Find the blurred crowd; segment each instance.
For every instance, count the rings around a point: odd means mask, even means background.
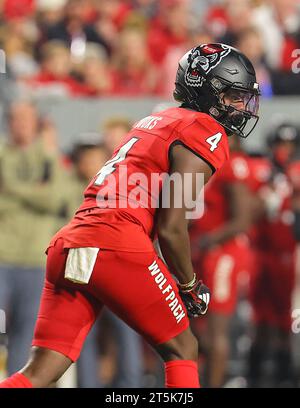
[[[3,0],[0,3],[0,47],[6,52],[7,74],[13,87],[34,97],[49,96],[62,96],[94,98],[104,96],[136,96],[155,95],[171,100],[173,89],[173,80],[179,57],[194,45],[210,42],[223,42],[238,48],[248,56],[256,68],[263,96],[268,97],[285,94],[300,94],[298,73],[300,41],[300,4],[297,0],[179,0]]]

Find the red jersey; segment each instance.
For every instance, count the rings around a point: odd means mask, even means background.
[[[108,161],[91,182],[84,193],[85,199],[70,224],[63,228],[58,234],[63,233],[69,247],[81,247],[92,246],[101,248],[132,251],[143,251],[153,249],[150,237],[154,229],[154,219],[165,174],[169,174],[170,164],[170,152],[173,145],[180,144],[192,151],[210,165],[213,170],[218,170],[229,157],[227,136],[222,126],[207,114],[181,108],[171,108],[145,118],[136,123],[115,152],[112,159]],[[93,209],[92,213],[83,212]]]
[[[33,88],[35,92],[39,92],[39,91],[52,94],[59,95],[77,97],[85,96],[88,92],[88,88],[74,79],[70,76],[66,76],[62,78],[58,78],[51,73],[46,71],[47,70],[42,71],[33,77],[25,81],[25,82],[29,87]]]
[[[269,159],[264,157],[247,157],[247,162],[249,173],[247,180],[247,184],[250,190],[254,193],[256,193],[264,186],[269,182],[271,175],[272,167],[271,163]]]
[[[285,173],[278,173],[273,176],[268,185],[260,189],[259,194],[265,203],[265,211],[266,213],[264,219],[259,221],[257,228],[260,236],[259,245],[265,252],[268,251],[274,254],[274,251],[277,255],[286,252],[293,252],[295,247],[295,241],[292,230],[292,226],[294,218],[291,206],[292,195],[293,191],[291,183]]]

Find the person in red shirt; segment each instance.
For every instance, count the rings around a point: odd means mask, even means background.
[[[118,39],[120,31],[124,28],[133,10],[132,4],[128,1],[114,0],[103,0],[99,2],[94,2],[97,14],[96,18],[94,22],[94,26],[100,37],[104,39],[109,46],[112,51],[118,44],[119,39]]]
[[[273,386],[293,386],[294,376],[291,354],[291,306],[292,296],[295,280],[295,255],[296,241],[293,233],[294,213],[292,204],[293,194],[293,186],[292,181],[294,172],[298,170],[293,161],[300,139],[300,133],[296,126],[290,123],[282,123],[270,133],[268,140],[272,155],[270,165],[270,176],[268,182],[257,191],[263,206],[263,213],[256,227],[256,238],[253,242],[255,249],[256,262],[257,267],[253,272],[250,282],[250,300],[252,305],[255,328],[255,333],[249,356],[249,386],[258,386],[262,384],[263,362],[267,355],[274,363],[274,372],[269,380]]]
[[[243,151],[238,138],[233,136],[230,139],[230,146],[231,158],[217,175],[211,179],[204,189],[204,199],[205,211],[203,216],[192,223],[190,230],[195,270],[210,288],[211,292],[210,308],[207,319],[207,386],[214,388],[218,388],[224,385],[229,357],[230,345],[229,330],[231,319],[235,311],[239,292],[239,281],[243,278],[242,274],[249,273],[249,266],[251,262],[251,254],[246,234],[251,224],[253,216],[252,194],[248,184],[250,170],[248,166],[248,157]],[[196,326],[195,330],[201,333],[202,328]]]
[[[132,96],[159,95],[160,91],[160,83],[159,72],[157,68],[152,62],[149,55],[147,46],[145,33],[143,29],[137,28],[124,28],[119,37],[118,45],[112,58],[114,71],[114,87],[113,92],[115,95]]]
[[[86,47],[85,53],[82,61],[78,68],[78,72],[81,80],[82,86],[86,89],[81,91],[88,97],[97,97],[110,95],[113,90],[114,82],[113,73],[106,52],[100,45],[93,43],[89,43]]]
[[[71,69],[71,57],[70,52],[64,43],[60,41],[53,40],[43,45],[42,50],[41,70],[38,74],[26,81],[26,85],[31,89],[35,95],[57,96],[61,96],[65,97],[69,96],[78,97],[86,94],[86,87],[78,82],[70,75]]]
[[[175,46],[186,46],[188,42],[189,30],[189,8],[187,0],[163,0],[159,2],[159,8],[157,17],[153,19],[148,32],[148,45],[151,59],[158,67],[163,61],[168,51]]]
[[[20,19],[27,18],[32,15],[34,14],[36,6],[36,1],[34,0],[5,0],[2,2],[3,14],[4,18],[6,21],[16,19]]]
[[[124,138],[111,159],[104,165],[85,190],[84,201],[69,224],[62,228],[53,238],[48,248],[46,279],[32,345],[32,356],[27,365],[16,374],[0,383],[0,387],[44,387],[57,380],[78,357],[87,334],[105,304],[150,343],[164,361],[166,387],[199,387],[198,368],[198,343],[189,326],[189,318],[198,317],[206,313],[210,298],[209,289],[197,278],[192,266],[188,230],[188,222],[198,204],[195,200],[203,184],[224,165],[229,156],[227,136],[234,133],[244,137],[248,135],[257,121],[259,87],[256,81],[255,72],[249,60],[237,50],[222,44],[203,44],[187,52],[179,62],[175,86],[174,98],[182,104],[139,120]],[[156,233],[165,263],[156,253],[151,239]],[[234,83],[231,74],[232,69],[236,73]]]

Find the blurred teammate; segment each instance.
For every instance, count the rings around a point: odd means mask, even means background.
[[[205,211],[204,216],[193,222],[190,229],[191,239],[193,246],[193,258],[196,271],[211,289],[211,296],[210,309],[208,314],[207,343],[207,380],[208,386],[216,388],[221,386],[225,383],[230,348],[229,329],[232,316],[235,311],[238,295],[238,284],[242,273],[249,272],[249,265],[251,261],[251,257],[248,240],[245,234],[251,225],[253,212],[252,195],[248,186],[249,171],[247,155],[244,153],[237,137],[231,136],[230,142],[231,159],[216,176],[206,186],[204,192]]]
[[[287,173],[289,179],[292,185],[293,190],[291,203],[294,216],[293,231],[296,242],[295,267],[295,283],[292,296],[292,318],[295,318],[295,313],[297,314],[300,308],[300,244],[300,180],[300,165],[299,154],[296,160],[292,162],[288,168]],[[298,374],[298,385],[299,383],[299,372]],[[293,322],[292,327],[293,329]]]
[[[85,200],[70,223],[55,236],[49,245],[45,285],[34,336],[32,357],[22,370],[2,383],[1,387],[45,387],[58,379],[79,355],[84,341],[104,304],[144,337],[154,348],[165,362],[166,387],[199,387],[198,368],[198,344],[189,327],[189,317],[196,317],[206,313],[210,297],[208,288],[196,278],[191,261],[188,231],[188,209],[192,208],[202,186],[199,175],[207,182],[213,173],[221,168],[229,156],[227,134],[234,133],[246,138],[257,122],[259,87],[256,81],[255,72],[249,60],[238,51],[223,44],[204,44],[189,51],[180,59],[175,85],[174,98],[181,102],[181,106],[163,111],[140,120],[125,137],[113,156],[93,179],[85,191]],[[150,238],[157,232],[162,252],[168,266],[157,256]],[[166,175],[173,175],[175,182],[166,183]],[[158,188],[152,187],[158,180]]]
[[[263,362],[269,358],[274,364],[272,386],[293,386],[294,376],[292,364],[290,335],[291,331],[291,303],[295,277],[295,253],[296,241],[293,232],[294,217],[292,205],[293,188],[289,174],[295,165],[293,161],[300,141],[300,132],[292,123],[284,123],[273,130],[268,139],[268,143],[271,150],[270,175],[268,182],[259,189],[258,193],[263,206],[263,214],[256,228],[255,255],[257,268],[252,275],[250,295],[253,310],[255,325],[255,334],[249,357],[249,386],[262,386]]]

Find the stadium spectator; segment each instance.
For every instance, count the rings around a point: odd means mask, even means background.
[[[118,146],[123,138],[128,132],[131,128],[131,122],[128,118],[120,116],[113,116],[105,121],[102,130],[103,141],[110,155],[112,155],[117,146]]]
[[[41,96],[77,97],[85,94],[85,87],[73,78],[70,74],[72,66],[71,61],[71,56],[69,50],[63,42],[54,40],[45,44],[42,48],[42,52],[41,69],[39,73],[26,81],[26,84],[34,96]]]
[[[99,2],[95,2],[95,6],[97,14],[97,18],[94,24],[96,29],[99,34],[106,42],[110,48],[110,49],[114,49],[117,45],[119,36],[119,32],[121,31],[125,24],[127,19],[131,12],[132,8],[130,2],[126,2],[119,0],[103,0]]]
[[[300,13],[299,2],[296,0],[275,0],[272,2],[264,3],[253,12],[253,22],[261,33],[265,47],[266,61],[273,71],[273,85],[275,94],[300,94],[299,77],[298,72],[293,72],[293,68],[296,64],[298,68],[296,57],[295,50],[300,49]]]
[[[148,43],[150,56],[153,62],[158,65],[162,63],[168,50],[174,46],[179,46],[184,44],[187,42],[190,19],[189,8],[189,4],[187,0],[163,0],[159,2],[159,11],[157,17],[151,22],[148,33]]]
[[[64,8],[66,4],[67,0],[38,0],[36,7],[37,9],[36,18],[39,28],[42,33],[48,30],[48,28],[57,24],[62,20],[64,12]]]
[[[2,47],[6,54],[8,69],[11,75],[15,78],[20,79],[32,76],[38,72],[39,68],[37,61],[35,61],[33,54],[33,50],[34,44],[31,40],[24,32],[22,26],[17,26],[12,23],[8,23],[1,29],[0,36]]]
[[[145,33],[142,30],[134,28],[128,28],[121,31],[119,39],[118,46],[113,55],[113,63],[115,71],[115,88],[114,93],[118,95],[127,96],[133,96],[152,95],[159,94],[159,77],[157,69],[151,64],[150,58],[148,52]]]
[[[108,46],[105,41],[94,28],[93,25],[85,22],[86,15],[85,0],[68,0],[65,8],[64,17],[61,21],[49,27],[44,33],[44,41],[55,40],[63,41],[70,47],[71,53],[74,57],[80,57],[84,54],[85,48],[87,42],[95,42],[105,47],[108,53],[110,51]]]
[[[5,0],[3,1],[2,10],[3,16],[5,20],[12,20],[25,18],[32,15],[34,13],[35,9],[35,0]]]
[[[198,44],[212,43],[214,40],[209,33],[202,30],[196,30],[194,29],[190,31],[189,36],[187,43],[180,44],[180,45],[171,47],[167,52],[163,62],[160,68],[160,74],[163,79],[161,82],[161,95],[167,99],[172,100],[173,96],[174,80],[177,68],[177,62],[189,49]]]
[[[245,30],[252,26],[253,1],[249,0],[227,0],[224,4],[225,9],[225,13],[227,20],[227,26],[226,30],[222,35],[217,37],[217,41],[232,45],[235,43],[241,33]]]
[[[8,325],[8,353],[7,372],[11,373],[27,360],[44,277],[45,251],[48,240],[55,230],[57,223],[57,217],[61,207],[60,188],[61,171],[59,166],[55,149],[48,143],[44,144],[43,128],[39,128],[39,120],[35,107],[27,102],[15,102],[9,110],[8,123],[8,142],[2,143],[0,151],[1,174],[0,195],[0,217],[1,221],[0,236],[0,309],[7,311]]]
[[[164,84],[164,75],[158,81],[157,65],[161,71],[162,64],[171,64],[180,52],[189,49],[191,41],[191,30],[206,35],[210,41],[238,44],[240,35],[245,42],[244,34],[254,26],[261,35],[264,59],[266,63],[266,70],[260,62],[259,72],[265,87],[265,96],[271,95],[268,76],[271,68],[273,94],[299,94],[297,50],[300,46],[300,38],[299,9],[297,0],[276,0],[272,3],[258,0],[227,0],[196,5],[189,0],[135,0],[123,2],[119,0],[94,1],[90,0],[40,0],[36,2],[29,0],[5,0],[2,6],[3,19],[0,34],[0,39],[4,37],[4,33],[8,32],[7,46],[10,51],[9,61],[11,73],[18,79],[34,75],[40,62],[40,51],[42,44],[50,40],[63,41],[70,49],[73,62],[80,63],[84,57],[88,43],[94,42],[102,46],[108,55],[108,63],[113,65],[127,54],[135,53],[122,51],[120,47],[136,48],[135,56],[126,56],[131,62],[125,64],[131,66],[122,73],[118,62],[116,72],[116,88],[112,94],[121,96],[160,95],[169,97],[169,86]],[[92,79],[88,72],[89,80],[96,84],[98,79]],[[97,92],[92,91],[92,95],[97,96]],[[141,33],[133,35],[134,30]],[[253,42],[258,43],[253,35]],[[79,95],[71,93],[70,97]],[[252,43],[251,48],[254,53],[254,47]],[[147,53],[143,48],[149,48]]]
[[[272,82],[270,73],[265,63],[265,52],[261,34],[258,30],[252,27],[249,27],[244,31],[239,34],[237,41],[234,45],[250,59],[255,68],[257,75],[258,81],[260,85],[261,93],[263,97],[272,97],[273,93],[272,86]]]
[[[119,30],[122,28],[125,21],[132,8],[130,2],[126,1],[116,0],[103,0],[99,2],[95,2],[95,6],[100,18],[106,20],[110,20],[115,27]]]
[[[113,73],[110,67],[108,58],[106,53],[104,49],[100,45],[92,43],[87,44],[87,45],[83,60],[78,70],[83,84],[85,86],[84,95],[91,97],[97,97],[105,95],[109,95],[112,93],[114,85],[114,80]]]
[[[159,5],[159,1],[157,0],[131,0],[131,3],[134,11],[138,13],[140,15],[145,17],[146,19],[151,21],[156,15],[158,11]]]

